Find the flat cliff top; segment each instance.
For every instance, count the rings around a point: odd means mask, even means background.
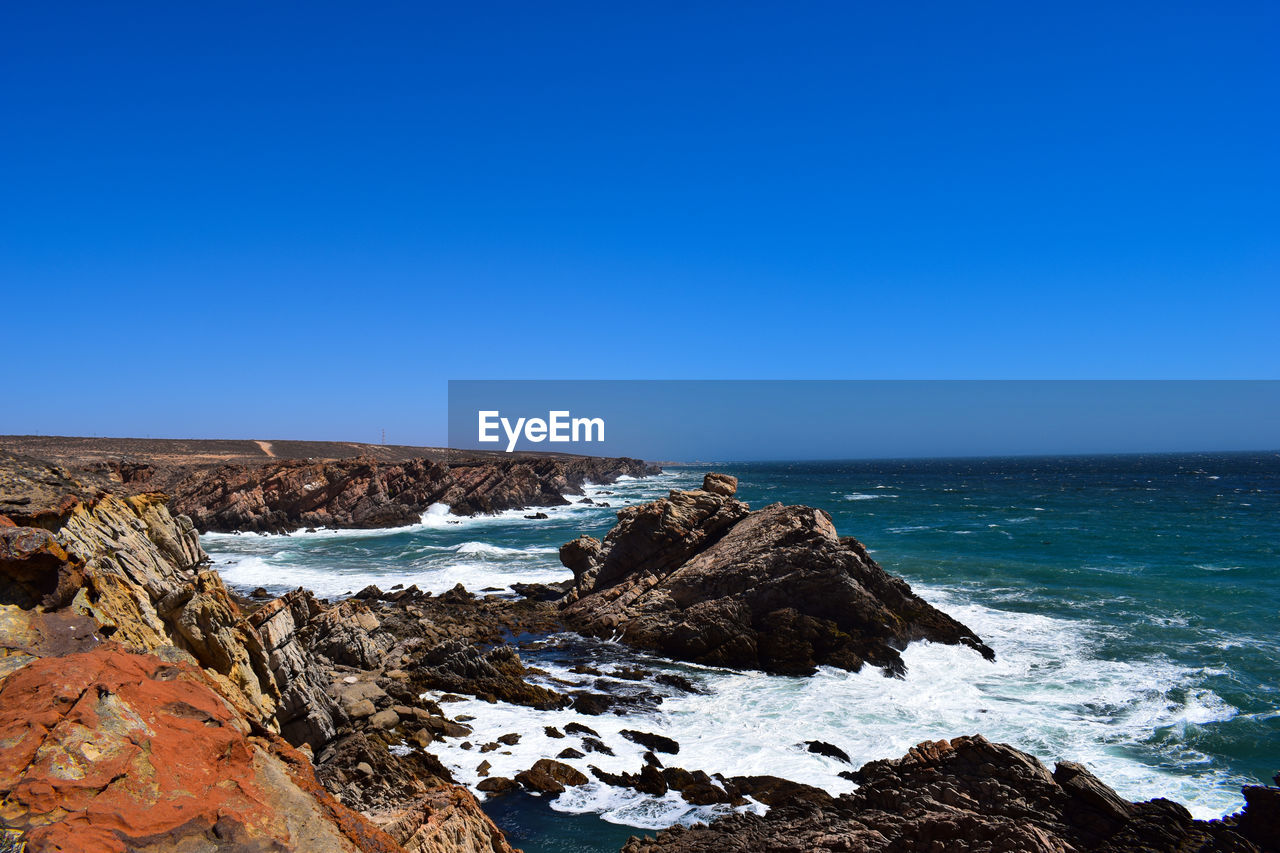
[[[177,466],[186,467],[231,464],[253,465],[273,460],[308,459],[326,461],[365,457],[391,463],[423,458],[455,464],[494,459],[582,458],[575,454],[544,452],[463,451],[437,447],[371,444],[354,442],[265,439],[170,439],[0,435],[0,451],[44,459],[66,467],[79,468],[125,459],[158,467]]]

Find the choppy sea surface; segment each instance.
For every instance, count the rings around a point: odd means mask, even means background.
[[[570,673],[570,663],[589,657],[620,693],[631,683],[606,674],[632,664],[685,675],[702,693],[660,688],[663,702],[639,716],[593,716],[467,701],[450,705],[450,714],[473,714],[476,745],[518,731],[520,743],[482,756],[451,741],[437,752],[461,782],[475,785],[479,761],[489,760],[492,775],[511,775],[576,741],[547,739],[542,728],[577,721],[595,729],[616,755],[591,754],[570,764],[635,772],[644,749],[617,735],[624,727],[666,734],[682,746],[666,763],[715,773],[779,775],[842,793],[854,786],[836,774],[850,766],[804,750],[801,741],[822,739],[848,752],[855,767],[873,759],[898,756],[920,741],[976,733],[1028,750],[1045,761],[1079,760],[1127,798],[1175,798],[1200,818],[1221,816],[1241,806],[1240,785],[1270,781],[1280,761],[1280,453],[727,464],[713,466],[740,478],[739,497],[757,507],[780,500],[829,510],[841,534],[857,536],[885,568],[907,579],[922,596],[976,630],[998,655],[990,664],[968,649],[917,643],[905,651],[906,678],[824,669],[811,678],[791,678],[678,664],[598,641],[563,636],[523,655],[555,677],[593,686],[600,679]],[[418,526],[394,530],[300,533],[289,536],[205,535],[202,541],[227,581],[242,590],[262,585],[275,593],[303,585],[330,599],[358,591],[368,584],[507,591],[512,582],[564,579],[556,548],[581,533],[604,537],[619,507],[698,485],[707,467],[682,467],[655,477],[589,487],[586,494],[610,507],[575,503],[534,521],[525,510],[460,520],[435,507]],[[620,825],[648,829],[715,816],[671,796],[659,799],[592,783],[547,803],[525,795],[489,806],[527,851],[562,849],[617,850]]]

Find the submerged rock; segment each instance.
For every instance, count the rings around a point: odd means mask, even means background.
[[[822,664],[857,671],[866,662],[897,676],[906,670],[899,651],[915,640],[967,645],[991,660],[995,655],[973,631],[916,596],[904,581],[885,572],[855,539],[838,535],[827,512],[813,508],[775,504],[754,512],[733,497],[736,479],[708,473],[702,490],[672,491],[668,498],[620,510],[617,523],[603,542],[584,536],[561,547],[561,561],[574,572],[578,592],[564,602],[564,620],[582,633],[619,638],[633,646],[682,660],[785,674],[809,674]]]

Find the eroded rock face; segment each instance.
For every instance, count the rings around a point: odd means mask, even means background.
[[[0,504],[7,508],[10,524],[0,529],[0,604],[42,614],[26,618],[34,624],[47,622],[53,613],[75,614],[96,623],[98,639],[109,638],[136,652],[150,652],[173,646],[223,683],[225,695],[258,718],[269,721],[279,698],[258,635],[242,621],[242,615],[216,573],[206,570],[207,559],[190,519],[170,514],[163,494],[142,494],[120,497],[74,480],[52,465],[0,454]],[[2,638],[0,645],[15,647]]]
[[[814,508],[776,504],[754,512],[728,493],[737,483],[724,475],[708,474],[705,484],[716,490],[673,491],[668,498],[623,510],[602,544],[586,536],[562,548],[562,558],[578,579],[578,598],[564,607],[565,620],[583,633],[619,637],[632,645],[683,660],[789,674],[810,674],[819,664],[857,671],[866,662],[898,675],[905,671],[899,650],[916,640],[968,645],[990,660],[995,655],[972,631],[915,595],[904,581],[885,572],[855,539],[839,537],[828,514]]]
[[[304,589],[264,604],[247,617],[207,563],[191,522],[169,514],[163,494],[120,496],[88,486],[41,462],[0,456],[0,586],[0,688],[7,722],[0,722],[0,819],[26,832],[30,850],[424,851],[511,853],[500,832],[432,756],[421,749],[435,738],[469,733],[431,703],[421,703],[402,670],[383,674],[391,644],[398,643],[395,660],[407,664],[406,646],[453,632],[454,623],[433,626],[401,610],[397,636],[386,632],[366,601],[350,600],[328,607]],[[55,712],[34,718],[34,735],[52,726],[43,742],[15,736],[19,718],[52,702]],[[406,738],[420,747],[410,755],[395,755],[389,748]],[[316,767],[289,743],[320,752],[326,760]],[[390,835],[348,808],[351,804],[373,815]],[[79,709],[69,723],[58,721],[70,706]],[[169,738],[189,742],[183,755]],[[475,621],[450,611],[460,625]]]
[[[113,643],[90,652],[37,660],[0,681],[0,816],[7,826],[25,831],[29,850],[75,850],[81,853],[215,849],[222,849],[292,851],[397,851],[397,843],[367,820],[341,805],[318,786],[305,758],[275,736],[253,726],[215,690],[204,672],[186,663],[129,653]]]
[[[623,853],[746,853],[764,850],[803,853],[963,850],[973,853],[1063,853],[1085,851],[1148,853],[1196,850],[1202,853],[1246,853],[1273,849],[1275,835],[1263,835],[1265,806],[1250,800],[1245,812],[1221,822],[1195,821],[1183,807],[1163,799],[1130,804],[1078,765],[1064,762],[1052,773],[1033,757],[1008,746],[975,736],[918,745],[903,758],[869,763],[854,775],[861,788],[835,799],[781,797],[766,815],[733,815],[703,827],[667,829],[653,838],[631,839]]]
[[[260,466],[228,465],[192,471],[171,486],[174,508],[189,515],[200,530],[288,532],[304,527],[373,528],[415,524],[432,504],[444,503],[457,515],[498,512],[505,509],[568,504],[564,494],[580,492],[584,482],[607,483],[622,475],[640,476],[657,471],[639,460],[624,458],[596,458],[467,460],[452,465],[424,458],[390,464],[367,457],[319,462],[285,460]]]

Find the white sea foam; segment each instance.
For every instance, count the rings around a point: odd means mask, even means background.
[[[618,735],[623,727],[672,736],[682,746],[677,756],[661,756],[666,764],[728,775],[772,774],[816,785],[838,794],[854,787],[837,774],[851,766],[804,750],[802,741],[822,739],[848,752],[854,768],[874,759],[898,756],[920,741],[978,733],[1029,751],[1048,763],[1067,759],[1082,762],[1123,795],[1135,800],[1163,796],[1185,803],[1198,818],[1217,817],[1239,808],[1242,779],[1209,767],[1209,757],[1183,745],[1155,762],[1136,755],[1162,731],[1181,731],[1233,718],[1236,709],[1209,690],[1193,687],[1203,675],[1161,658],[1139,661],[1111,661],[1093,654],[1103,635],[1088,624],[967,604],[946,590],[922,589],[920,593],[975,629],[999,653],[991,664],[966,648],[916,642],[902,654],[909,670],[905,679],[888,679],[870,666],[858,674],[824,668],[810,678],[791,678],[670,664],[636,654],[643,666],[674,669],[709,690],[708,696],[670,692],[658,710],[639,716],[583,716],[568,710],[545,712],[475,700],[449,705],[449,712],[474,715],[472,743],[482,744],[510,731],[523,734],[519,745],[481,756],[448,740],[437,752],[466,785],[479,782],[474,768],[485,758],[494,766],[490,774],[510,776],[578,741],[547,739],[541,727],[577,721],[596,730],[617,756],[594,754],[566,761],[589,774],[588,764],[613,772],[638,772],[644,750]],[[600,812],[636,826],[657,826],[636,815],[641,795],[593,784],[577,791],[559,808]],[[552,678],[588,685],[593,680],[539,661]],[[659,804],[648,804],[654,816],[671,817]]]
[[[547,739],[542,727],[577,721],[598,731],[616,756],[593,753],[566,762],[589,774],[590,763],[610,772],[638,772],[644,749],[619,736],[626,727],[673,737],[682,745],[678,756],[661,756],[666,764],[728,775],[771,774],[817,785],[837,794],[853,787],[837,774],[851,766],[805,751],[803,740],[826,740],[849,753],[854,768],[872,759],[898,756],[920,741],[976,733],[1017,746],[1050,763],[1058,758],[1080,761],[1131,800],[1165,796],[1186,804],[1197,817],[1217,817],[1239,807],[1241,783],[1188,745],[1196,728],[1231,719],[1236,709],[1202,685],[1204,674],[1159,657],[1132,661],[1111,660],[1097,651],[1106,634],[1089,623],[1000,610],[969,603],[960,592],[914,584],[918,593],[978,632],[999,654],[993,665],[966,649],[918,642],[905,649],[906,679],[887,679],[870,666],[859,674],[824,668],[811,678],[788,678],[673,664],[605,644],[596,648],[651,668],[676,671],[709,690],[704,696],[663,689],[665,700],[658,710],[641,715],[591,717],[566,710],[546,712],[471,699],[446,706],[449,715],[471,714],[476,731],[467,740],[478,746],[509,732],[521,733],[520,743],[485,754],[461,749],[460,739],[441,740],[431,747],[465,784],[478,784],[477,765],[488,759],[492,775],[513,776],[539,759],[580,743],[577,738]],[[529,510],[461,519],[433,507],[418,527],[379,531],[328,531],[295,537],[207,536],[205,542],[228,582],[241,586],[305,586],[328,598],[375,583],[385,589],[398,583],[441,593],[460,581],[471,590],[567,578],[547,543],[512,548],[510,533],[548,522],[526,519]],[[648,829],[710,817],[714,811],[692,809],[675,795],[659,799],[594,783],[563,794],[552,806],[562,811],[597,812],[608,820]],[[544,510],[555,519],[603,519],[621,505],[648,500],[700,480],[700,473],[678,473],[586,489],[587,496],[613,503],[612,509],[579,503]],[[549,678],[587,685],[596,680],[539,659]],[[372,549],[363,538],[407,533],[402,547]],[[308,548],[342,547],[327,561],[308,556]],[[899,535],[937,529],[929,525],[904,525],[887,529]],[[385,561],[347,559],[366,551],[387,550]],[[1205,564],[1202,570],[1229,570]]]
[[[873,500],[885,498],[896,498],[900,496],[893,494],[878,494],[858,493],[844,494],[844,500],[849,501],[856,501]]]

